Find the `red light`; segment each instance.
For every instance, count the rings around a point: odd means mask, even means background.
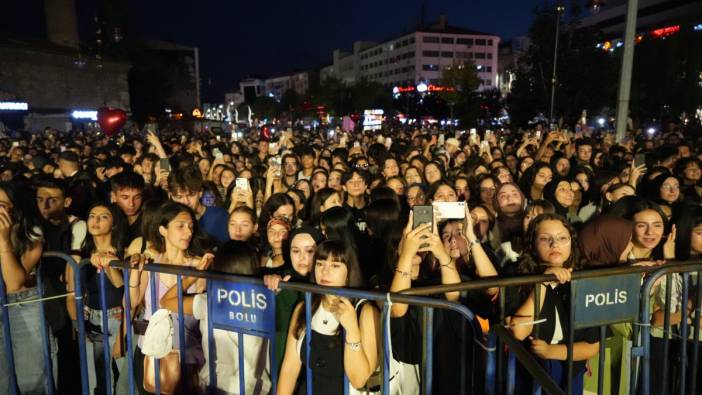
[[[654,37],[662,38],[673,35],[679,32],[680,30],[680,25],[672,25],[674,26],[670,26],[662,28],[661,28],[651,31],[651,35],[656,36]]]

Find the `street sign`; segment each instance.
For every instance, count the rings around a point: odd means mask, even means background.
[[[270,338],[275,336],[275,294],[263,285],[243,283],[235,283],[216,280],[208,280],[208,293],[209,314],[213,327],[251,335]]]
[[[623,275],[576,280],[572,283],[574,299],[575,317],[574,328],[578,329],[628,321],[635,321],[638,317],[641,282],[641,274],[636,273]]]

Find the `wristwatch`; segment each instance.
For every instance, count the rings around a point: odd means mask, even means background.
[[[346,343],[349,347],[350,345],[351,350],[355,352],[359,351],[361,347],[361,342],[349,342],[347,341]]]

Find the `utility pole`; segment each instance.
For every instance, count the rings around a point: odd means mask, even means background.
[[[565,7],[561,4],[556,5],[556,19],[555,40],[554,49],[553,66],[551,84],[550,113],[549,111],[549,127],[554,124],[554,110],[556,89],[557,79],[557,62],[559,41],[560,31],[560,25],[561,15],[565,12]]]
[[[620,142],[625,138],[629,112],[629,108],[634,51],[638,4],[638,0],[628,0],[623,51],[618,96],[616,122],[616,142]]]

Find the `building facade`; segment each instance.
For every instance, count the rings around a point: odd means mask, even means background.
[[[469,63],[475,64],[481,82],[479,90],[492,89],[498,86],[498,47],[501,40],[498,36],[448,25],[447,18],[441,17],[437,23],[420,27],[415,31],[382,43],[359,41],[354,43],[352,52],[334,51],[332,65],[324,67],[320,72],[321,79],[332,77],[338,78],[349,85],[362,79],[375,81],[388,86],[414,85],[420,82],[431,84],[439,84],[444,70],[453,65]]]

